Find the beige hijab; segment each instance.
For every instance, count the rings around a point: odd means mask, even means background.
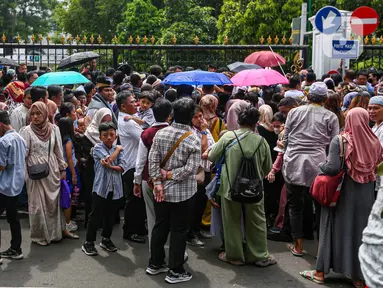
[[[268,105],[262,105],[259,109],[260,115],[259,124],[261,125],[268,130],[273,131],[272,119],[273,117],[273,112],[272,108]]]
[[[98,143],[101,143],[101,140],[99,138],[100,135],[98,130],[102,120],[105,116],[110,115],[112,118],[111,110],[108,108],[100,108],[95,114],[92,121],[86,130],[85,135],[94,145]]]

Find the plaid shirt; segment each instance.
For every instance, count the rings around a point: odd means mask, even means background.
[[[201,143],[199,138],[193,134],[185,138],[174,152],[163,169],[172,171],[172,180],[167,180],[163,182],[165,193],[165,202],[181,202],[190,199],[197,191],[196,173],[201,162]],[[192,131],[190,126],[176,123],[173,123],[172,125],[157,132],[152,145],[149,155],[149,174],[152,179],[161,179],[160,164],[176,142],[181,136],[189,131]]]

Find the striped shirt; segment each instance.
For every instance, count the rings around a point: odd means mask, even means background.
[[[103,143],[99,143],[94,146],[93,150],[94,166],[95,174],[93,188],[93,192],[99,196],[106,199],[109,192],[113,192],[113,199],[116,200],[121,198],[124,196],[122,182],[121,173],[105,167],[101,165],[101,160],[105,159],[112,155],[116,149],[116,145],[113,145],[110,151]],[[125,167],[124,159],[121,152],[116,159],[111,163],[111,166],[116,166]]]
[[[181,202],[190,199],[197,191],[196,173],[201,163],[201,141],[194,133],[183,140],[174,152],[165,166],[164,169],[168,171],[172,170],[172,180],[167,180],[163,182],[165,193],[164,197],[166,202]],[[172,125],[158,131],[154,139],[149,155],[149,174],[152,179],[161,179],[160,164],[170,150],[180,137],[189,131],[193,131],[191,127],[183,124],[173,123]]]

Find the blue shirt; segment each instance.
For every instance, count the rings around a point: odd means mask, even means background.
[[[10,197],[18,196],[21,192],[24,184],[25,174],[25,168],[26,146],[25,142],[21,136],[14,130],[10,130],[5,133],[0,139],[0,166],[5,167],[6,170],[0,171],[0,193]]]
[[[101,160],[105,159],[112,155],[116,149],[116,145],[113,145],[110,151],[103,143],[99,143],[94,146],[93,151],[94,165],[95,175],[93,187],[93,192],[94,192],[101,197],[106,199],[109,192],[113,192],[113,199],[116,200],[121,198],[125,195],[123,193],[122,180],[121,173],[105,167],[101,165]],[[121,152],[116,159],[111,163],[111,166],[116,166],[125,167],[125,164]]]

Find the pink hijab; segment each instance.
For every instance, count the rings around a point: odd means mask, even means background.
[[[354,181],[360,183],[368,183],[376,180],[376,168],[383,160],[382,151],[382,147],[379,140],[369,127],[369,117],[368,113],[364,108],[357,107],[350,110],[347,115],[344,133],[342,135],[347,141],[347,147],[345,155],[346,163],[348,171],[347,172]]]
[[[226,124],[227,130],[232,131],[239,129],[240,127],[238,123],[238,117],[240,112],[250,105],[250,103],[243,100],[239,100],[233,103],[228,111],[227,116],[227,126]]]

